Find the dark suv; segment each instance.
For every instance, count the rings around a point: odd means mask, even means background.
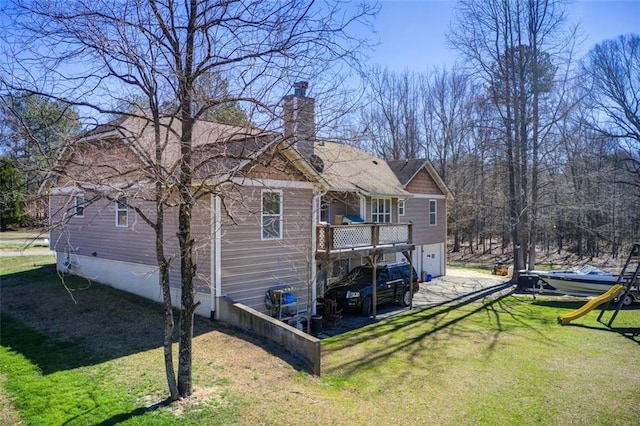
[[[373,270],[371,266],[358,266],[350,271],[346,276],[331,286],[323,297],[336,300],[339,307],[359,310],[362,315],[370,315],[372,306],[372,278]],[[377,305],[393,301],[398,302],[403,306],[408,306],[411,302],[411,294],[409,284],[410,265],[406,263],[378,264],[377,273],[377,285],[376,289]],[[413,294],[419,290],[419,277],[413,268]]]

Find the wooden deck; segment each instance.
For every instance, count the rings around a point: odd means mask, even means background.
[[[362,224],[340,225],[318,225],[317,230],[317,247],[316,258],[328,258],[337,259],[355,256],[367,256],[373,254],[379,254],[410,251],[416,247],[412,244],[412,223],[363,223]]]

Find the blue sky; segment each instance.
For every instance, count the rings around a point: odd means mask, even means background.
[[[372,36],[380,42],[374,52],[370,53],[370,64],[377,64],[395,71],[401,71],[408,69],[414,71],[428,71],[434,67],[451,66],[455,61],[455,53],[447,45],[446,36],[452,20],[456,1],[448,0],[380,0],[381,10],[374,23],[377,34]],[[581,22],[582,33],[586,38],[582,46],[582,56],[598,42],[631,32],[640,33],[640,0],[575,0],[568,10],[568,22]]]

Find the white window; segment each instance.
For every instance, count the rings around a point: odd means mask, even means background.
[[[84,212],[85,200],[84,196],[76,196],[75,199],[75,216],[78,217],[84,217]]]
[[[262,240],[281,239],[282,237],[282,191],[266,191],[262,191]]]
[[[405,216],[405,200],[398,200],[398,216]]]
[[[429,225],[433,226],[437,225],[437,201],[435,200],[429,200]]]
[[[391,199],[372,198],[372,222],[377,223],[391,223]]]
[[[116,227],[128,227],[128,214],[127,197],[119,197],[116,203]]]

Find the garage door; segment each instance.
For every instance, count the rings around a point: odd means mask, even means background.
[[[443,258],[444,260],[443,244],[435,244],[431,245],[425,245],[421,247],[421,259],[422,263],[421,266],[422,270],[435,277],[443,275]]]
[[[444,271],[444,244],[434,244],[432,245],[425,245],[421,246],[417,245],[413,253],[412,260],[414,266],[417,272],[422,276],[422,271],[435,277],[443,275]],[[404,257],[401,253],[397,253],[396,256],[397,257],[396,261],[405,261]]]

